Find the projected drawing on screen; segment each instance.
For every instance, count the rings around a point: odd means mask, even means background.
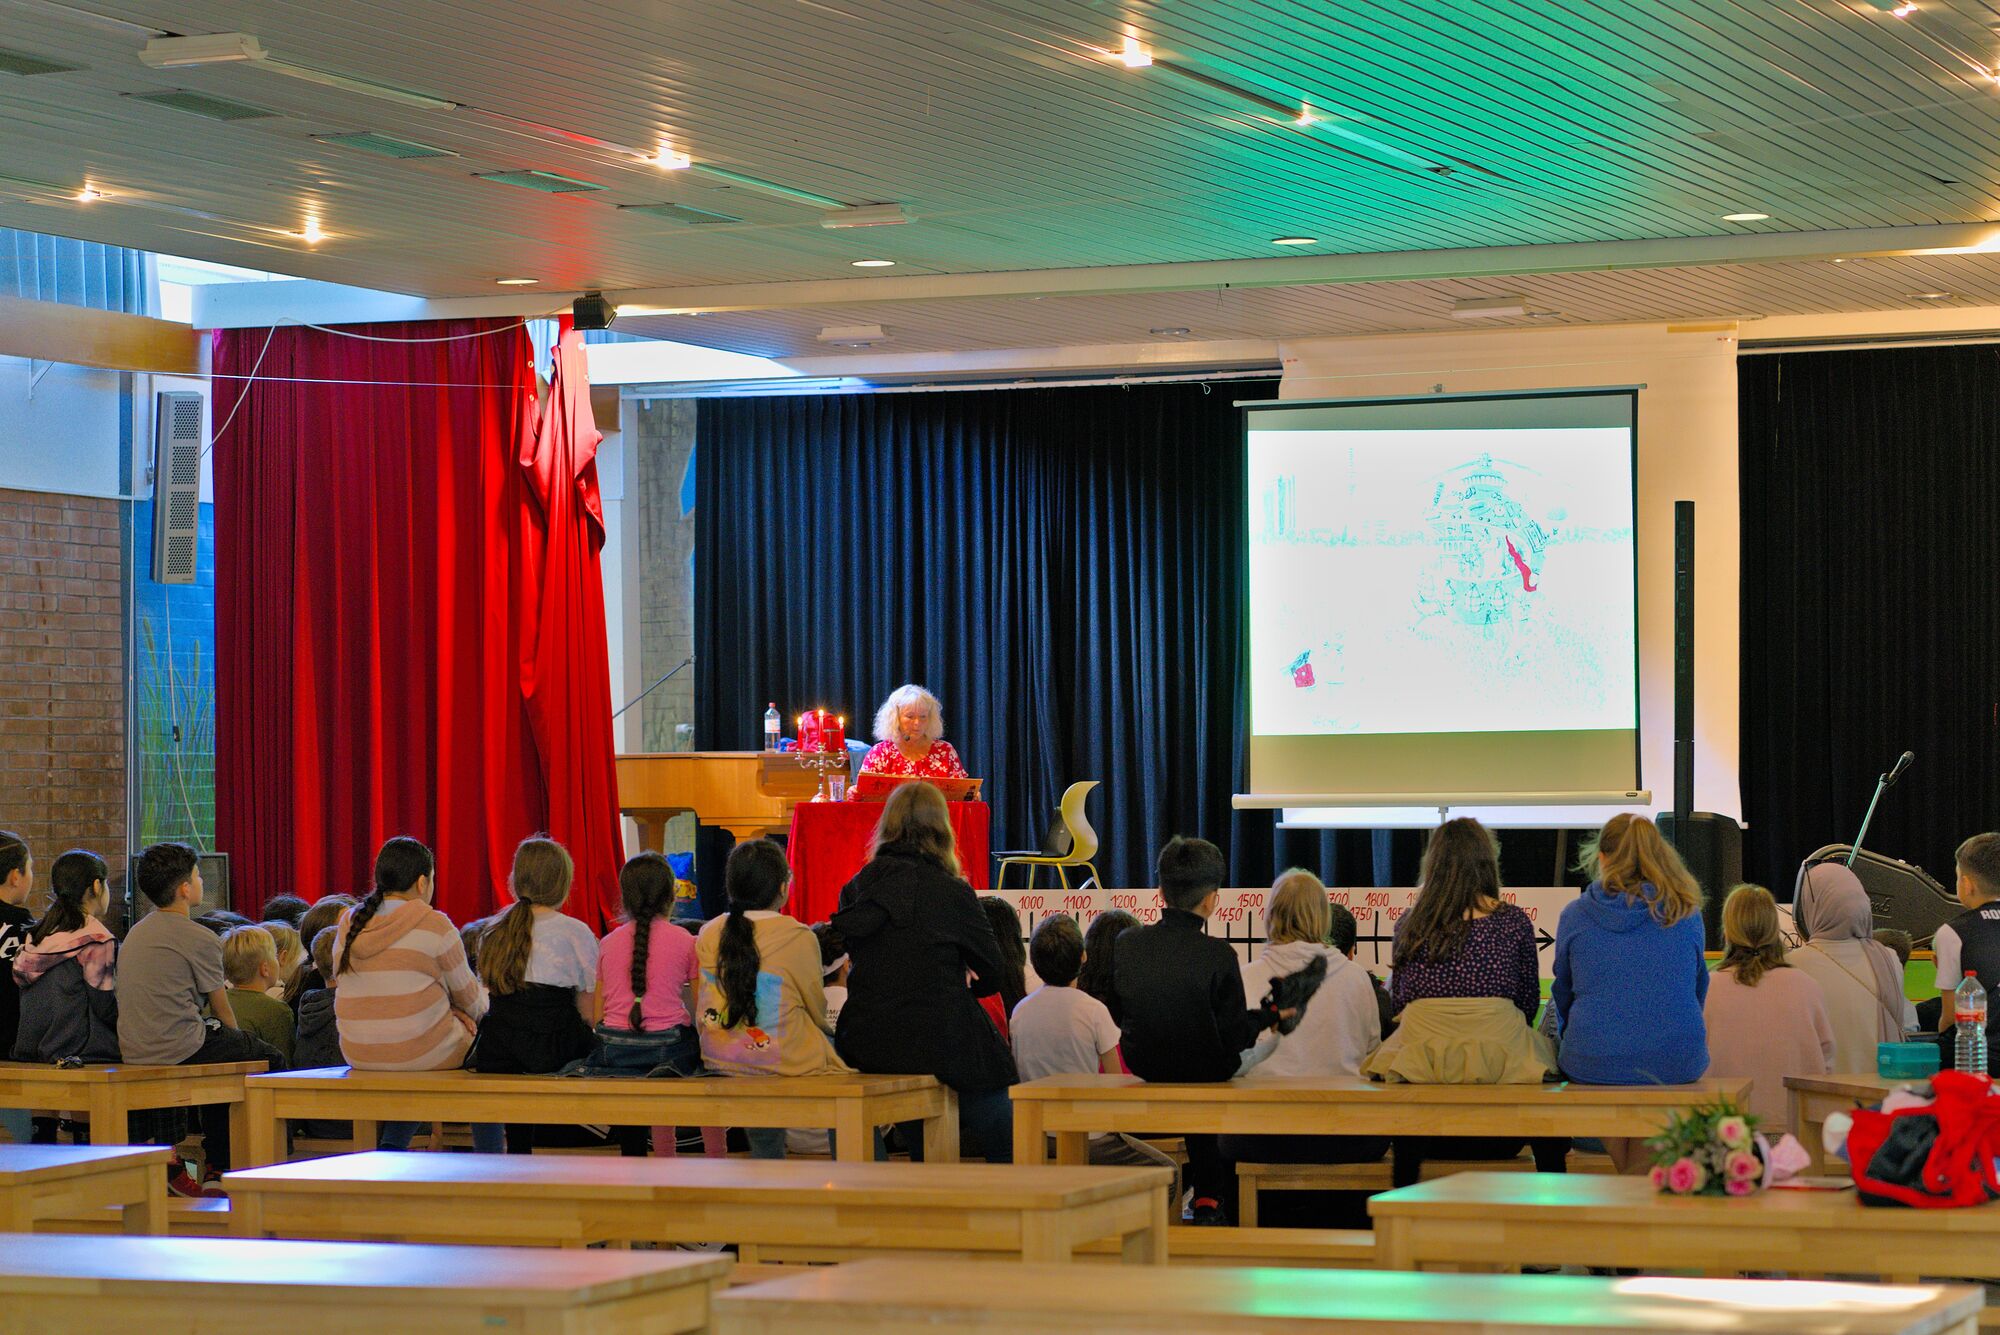
[[[1631,728],[1635,718],[1630,432],[1624,428],[1258,431],[1249,432],[1252,732],[1269,735],[1544,731]]]

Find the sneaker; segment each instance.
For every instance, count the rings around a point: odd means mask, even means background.
[[[189,1175],[184,1163],[176,1161],[169,1172],[167,1182],[169,1193],[179,1197],[193,1199],[201,1198],[204,1194],[202,1185]]]
[[[1212,1198],[1199,1197],[1194,1200],[1189,1221],[1192,1226],[1226,1226],[1230,1223],[1227,1215],[1220,1203]]]
[[[200,1189],[200,1195],[206,1198],[228,1199],[228,1193],[222,1181],[220,1173],[212,1169],[204,1174]]]

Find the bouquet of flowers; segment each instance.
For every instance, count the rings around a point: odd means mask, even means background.
[[[1712,1104],[1674,1114],[1661,1135],[1647,1142],[1654,1158],[1649,1178],[1656,1190],[1679,1195],[1749,1195],[1764,1185],[1772,1147],[1757,1131],[1758,1119],[1743,1112],[1725,1097]]]

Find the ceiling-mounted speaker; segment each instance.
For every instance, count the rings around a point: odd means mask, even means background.
[[[196,581],[199,522],[200,472],[203,447],[203,394],[189,391],[162,391],[155,396],[155,431],[152,580],[164,584],[192,584]]]
[[[617,307],[600,292],[590,292],[573,301],[572,311],[574,328],[581,331],[605,330],[611,326],[617,315]]]

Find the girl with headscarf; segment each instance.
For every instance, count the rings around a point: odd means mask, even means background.
[[[1819,982],[1835,1039],[1834,1071],[1871,1073],[1876,1067],[1876,1044],[1904,1040],[1906,1020],[1902,970],[1894,951],[1872,939],[1872,908],[1859,878],[1846,866],[1826,861],[1807,868],[1796,887],[1794,909],[1796,924],[1805,944],[1789,955],[1789,963]]]

